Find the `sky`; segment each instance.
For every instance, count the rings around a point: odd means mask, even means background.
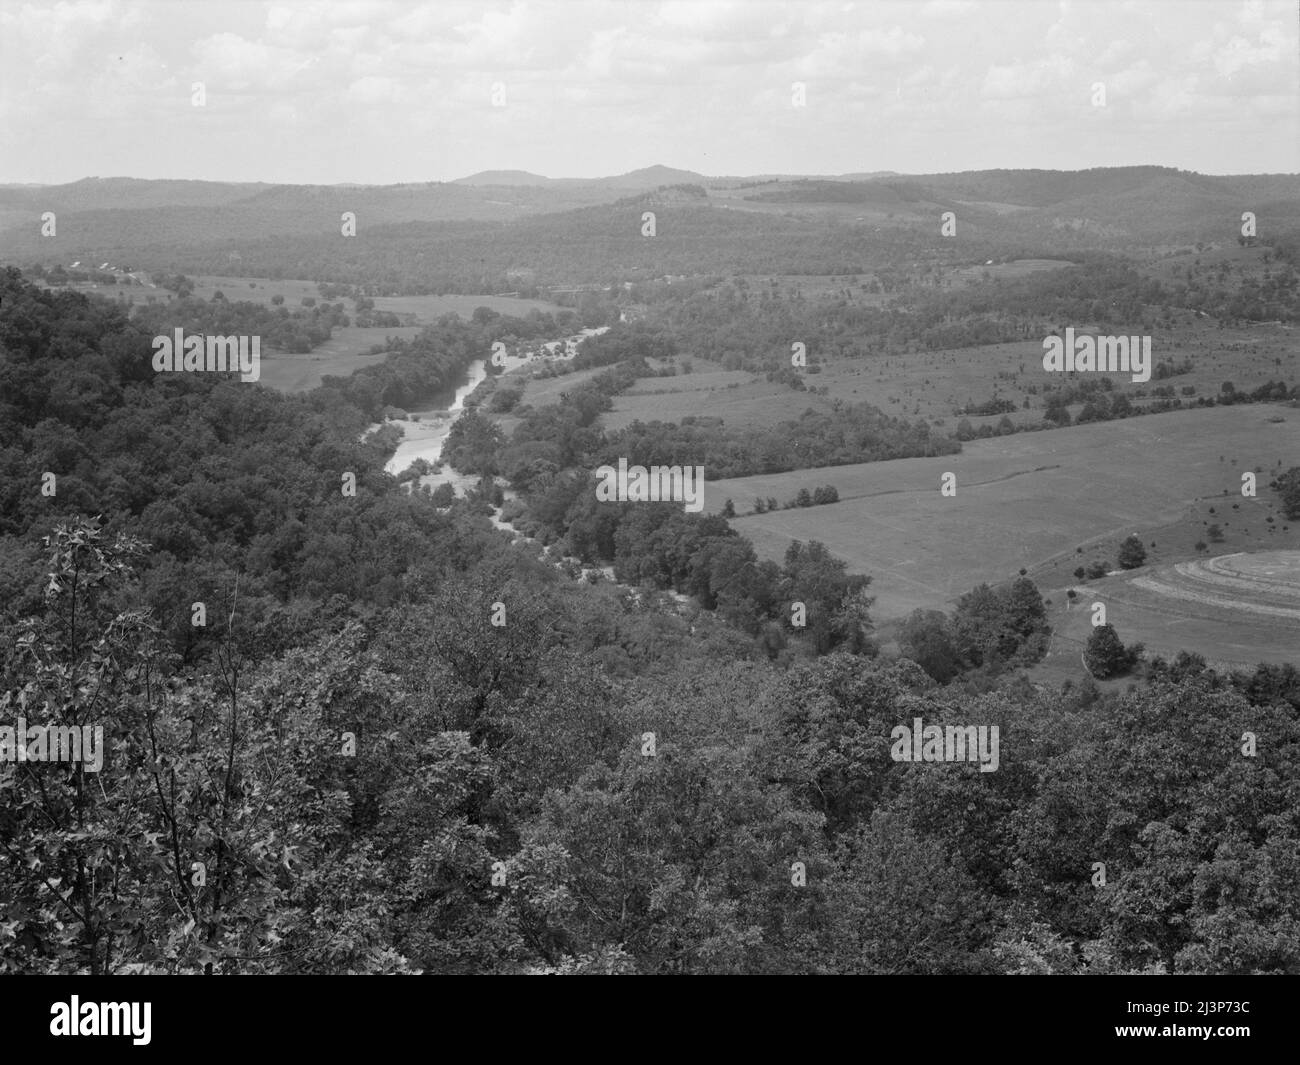
[[[710,175],[827,174],[885,170],[918,173],[994,168],[1064,169],[1149,164],[1218,173],[1300,172],[1300,4],[1265,0],[911,0],[862,2],[689,0],[391,1],[380,0],[60,0],[53,2],[0,1],[0,182],[60,183],[94,175],[325,184],[446,181],[487,169],[520,169],[555,177],[595,177],[661,163]]]

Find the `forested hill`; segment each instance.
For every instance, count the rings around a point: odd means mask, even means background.
[[[80,294],[37,289],[10,269],[0,277],[0,532],[4,532],[3,600],[11,612],[39,602],[40,582],[30,568],[34,537],[59,521],[98,514],[108,528],[141,537],[154,546],[142,592],[170,632],[188,633],[187,606],[174,597],[178,587],[191,588],[198,600],[240,577],[246,610],[302,596],[321,603],[337,593],[365,603],[397,599],[405,580],[460,567],[484,548],[424,500],[396,493],[383,473],[384,439],[358,443],[372,416],[365,403],[413,382],[390,369],[303,396],[285,396],[220,373],[154,374],[151,341],[159,322],[131,322],[114,303]],[[463,322],[431,331],[461,335],[421,360],[422,386],[434,390],[456,384],[470,358],[481,357],[487,344],[474,326]],[[341,495],[343,474],[356,476],[356,498]],[[51,494],[41,494],[45,476],[53,475]]]
[[[548,285],[608,283],[611,277],[652,278],[666,274],[755,272],[852,274],[891,260],[916,257],[910,248],[916,234],[897,230],[872,235],[807,219],[724,209],[689,188],[625,196],[616,202],[506,221],[393,221],[359,212],[356,238],[341,238],[338,203],[294,224],[277,228],[257,219],[238,220],[223,206],[207,217],[188,209],[164,210],[140,217],[110,211],[63,225],[60,248],[69,261],[80,256],[99,261],[157,264],[188,274],[218,274],[229,268],[231,252],[238,252],[240,269],[252,276],[369,284],[386,293],[510,291],[520,285],[511,274],[526,266],[534,283]],[[966,242],[960,250],[933,237],[927,242],[942,262],[992,254],[1004,246]],[[13,262],[48,256],[52,248],[15,231],[2,245]],[[656,214],[654,237],[642,234],[646,211]]]
[[[1256,216],[1261,241],[1293,240],[1300,231],[1300,177],[1283,174],[1213,176],[1161,167],[1126,167],[1071,171],[1005,170],[850,178],[716,179],[657,166],[611,179],[529,181],[507,173],[496,186],[474,179],[381,186],[278,186],[93,179],[52,187],[0,187],[0,262],[67,266],[78,260],[206,275],[223,273],[236,254],[242,271],[256,276],[381,285],[385,293],[514,291],[522,270],[538,285],[570,285],[701,273],[853,274],[923,258],[938,263],[1104,250],[1130,252],[1181,242],[1234,240],[1247,210]],[[657,213],[654,240],[641,232],[646,209]],[[948,211],[958,220],[955,232],[940,234],[940,218]],[[344,214],[356,220],[356,237],[341,236]],[[46,211],[58,222],[53,233],[45,232]]]

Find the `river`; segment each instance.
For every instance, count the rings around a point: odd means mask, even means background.
[[[391,419],[387,424],[402,428],[403,438],[385,467],[386,472],[395,475],[403,471],[416,460],[422,458],[432,464],[439,462],[443,446],[457,417],[463,412],[465,400],[487,377],[485,360],[480,359],[470,362],[465,383],[456,388],[449,402],[444,397],[440,405],[437,398],[427,411],[408,412],[415,416],[404,419]]]
[[[439,462],[443,446],[455,421],[464,411],[464,401],[486,378],[486,360],[472,361],[467,369],[466,381],[451,394],[435,397],[429,410],[413,412],[419,418],[391,419],[387,424],[401,427],[405,436],[384,468],[395,476],[420,457],[435,465]],[[571,556],[561,556],[558,547],[546,547],[502,520],[502,508],[494,508],[489,520],[495,527],[511,535],[514,543],[524,543],[537,550],[540,557],[576,580],[603,579],[631,593],[638,603],[643,602],[645,591],[615,581],[612,567],[594,567]],[[516,356],[504,355],[503,372],[508,374],[528,365],[536,365],[538,360],[566,361],[573,358],[582,339],[607,332],[609,326],[585,329],[579,334],[554,341],[545,342]],[[478,475],[463,474],[444,465],[440,471],[421,477],[419,484],[434,487],[449,482],[460,496],[479,481]],[[661,593],[672,601],[679,611],[689,606],[691,598],[672,591]],[[506,500],[513,498],[513,492],[503,488]]]
[[[431,464],[439,463],[444,444],[456,419],[463,413],[465,400],[487,377],[486,360],[479,359],[470,363],[466,372],[466,381],[450,394],[434,397],[427,410],[409,412],[407,419],[391,419],[386,423],[403,429],[403,438],[385,467],[386,472],[397,476],[417,459],[423,458]],[[576,354],[577,346],[584,338],[603,334],[609,327],[603,326],[598,328],[585,328],[578,334],[557,340],[543,342],[516,355],[503,355],[503,375],[542,361],[570,361]],[[463,485],[473,479],[447,470],[445,475],[432,475],[421,479],[421,484],[451,483],[463,494]]]

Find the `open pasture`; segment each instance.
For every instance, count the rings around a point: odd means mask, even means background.
[[[404,314],[413,314],[418,324],[431,324],[445,314],[454,313],[467,320],[478,307],[486,307],[504,315],[524,317],[533,309],[552,314],[563,309],[559,305],[542,300],[488,295],[417,295],[413,296],[375,297],[375,310]]]
[[[807,375],[808,387],[827,387],[830,397],[873,404],[892,415],[923,420],[951,434],[960,418],[954,411],[968,403],[981,403],[994,398],[1008,399],[1017,408],[1007,416],[1016,424],[1037,424],[1044,419],[1044,387],[1077,384],[1093,375],[1051,373],[1042,368],[1042,337],[1011,343],[824,362],[820,373]],[[1218,328],[1214,322],[1184,316],[1179,322],[1152,330],[1152,362],[1171,359],[1180,364],[1190,359],[1193,371],[1165,379],[1134,383],[1129,374],[1109,374],[1117,393],[1126,395],[1137,407],[1152,401],[1154,388],[1171,386],[1185,403],[1202,396],[1217,396],[1227,380],[1239,391],[1249,391],[1273,379],[1295,384],[1300,366],[1300,339],[1294,329],[1273,324]],[[997,424],[1003,415],[968,416],[973,427]],[[1076,327],[1078,334],[1110,332],[1082,324]],[[1075,404],[1069,409],[1076,417],[1083,405]],[[1192,396],[1181,395],[1186,386],[1195,390]],[[1144,329],[1136,324],[1130,332],[1141,334]]]
[[[1050,373],[1042,368],[1042,337],[1010,343],[849,359],[820,360],[814,348],[808,354],[821,365],[805,378],[809,391],[797,391],[745,371],[728,371],[685,350],[676,361],[691,362],[694,372],[671,378],[645,378],[615,399],[614,409],[602,418],[606,428],[619,429],[638,419],[678,422],[686,416],[716,416],[735,428],[775,424],[800,417],[806,410],[828,410],[834,401],[872,404],[891,416],[926,421],[942,435],[952,435],[961,419],[958,408],[996,398],[1010,401],[1016,408],[1006,415],[1015,426],[1038,425],[1044,418],[1045,386],[1076,385],[1091,375]],[[1276,379],[1294,385],[1300,361],[1300,342],[1294,329],[1275,325],[1224,327],[1186,315],[1180,321],[1153,331],[1152,360],[1192,361],[1192,372],[1136,384],[1128,374],[1109,374],[1117,391],[1139,407],[1154,401],[1154,388],[1171,386],[1187,404],[1202,396],[1217,396],[1226,380],[1244,392]],[[984,416],[966,415],[974,429],[999,424],[1002,414]],[[527,400],[537,405],[547,401],[540,391]],[[1077,402],[1069,408],[1076,418],[1083,406]],[[1104,332],[1080,324],[1078,332]],[[1191,397],[1180,394],[1186,386],[1195,389]]]
[[[281,353],[269,348],[263,354],[261,381],[269,387],[292,393],[308,391],[318,386],[325,375],[346,377],[358,369],[383,362],[387,354],[365,354],[374,344],[383,344],[387,337],[394,336],[408,339],[419,333],[419,327],[335,328],[331,338],[308,353]]]
[[[729,427],[764,425],[797,418],[807,409],[828,409],[830,399],[805,392],[797,392],[784,385],[767,381],[761,376],[742,370],[729,371],[707,360],[684,356],[676,360],[680,372],[674,377],[641,379],[632,388],[614,397],[614,409],[602,416],[603,425],[610,430],[622,429],[636,420],[680,422],[685,417],[721,417]],[[692,363],[692,373],[680,373],[682,362]]]
[[[1259,466],[1268,471],[1294,464],[1300,451],[1300,417],[1269,423],[1281,408],[1270,404],[1169,413],[1059,430],[1022,434],[966,443],[963,454],[813,469],[713,482],[706,480],[705,510],[716,513],[730,497],[740,515],[733,523],[763,557],[780,560],[791,541],[820,540],[854,572],[872,575],[877,619],[903,616],[919,607],[945,609],[974,585],[1012,579],[1023,566],[1031,572],[1072,559],[1078,546],[1103,542],[1115,546],[1125,535],[1176,522],[1196,500],[1223,499],[1225,490],[1240,500],[1240,473]],[[840,503],[750,515],[754,497],[775,497],[782,505],[803,488],[834,484]],[[1259,527],[1271,502],[1267,474],[1260,474],[1259,498],[1240,502],[1259,508]],[[941,474],[956,474],[956,496],[940,495]]]

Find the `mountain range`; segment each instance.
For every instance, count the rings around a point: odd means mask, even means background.
[[[421,222],[452,227],[437,232],[471,240],[502,241],[499,226],[536,218],[544,228],[528,227],[528,241],[564,241],[566,232],[605,225],[605,219],[656,206],[668,211],[710,211],[709,232],[726,235],[746,215],[776,216],[809,227],[913,228],[937,233],[942,213],[951,211],[959,221],[958,235],[1027,246],[1069,242],[1073,247],[1162,246],[1171,242],[1235,240],[1244,212],[1254,212],[1260,236],[1300,231],[1300,175],[1208,175],[1153,165],[1061,171],[1004,169],[913,175],[877,172],[824,176],[764,175],[719,177],[657,165],[623,174],[589,178],[552,178],[520,170],[488,170],[451,181],[379,185],[298,185],[93,177],[58,186],[0,185],[0,262],[50,264],[88,258],[164,262],[181,250],[239,248],[254,240],[337,237],[344,213],[355,213],[359,235],[377,238]],[[57,242],[41,234],[44,213],[55,213]]]

